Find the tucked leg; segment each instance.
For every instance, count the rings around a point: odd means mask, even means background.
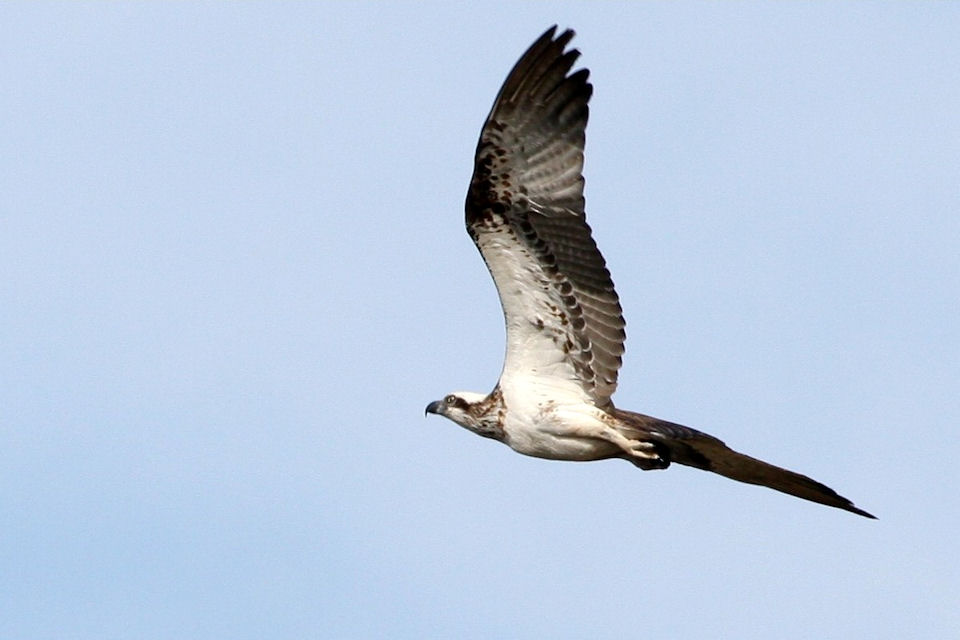
[[[668,467],[670,463],[659,454],[657,447],[653,442],[629,438],[614,428],[610,427],[604,430],[603,437],[618,447],[624,453],[622,457],[643,470],[663,469]]]

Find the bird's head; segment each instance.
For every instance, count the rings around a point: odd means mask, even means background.
[[[491,422],[496,416],[491,416],[488,412],[487,395],[473,392],[459,391],[447,395],[441,400],[432,402],[425,408],[425,414],[429,413],[440,415],[473,432],[486,437],[498,438]]]

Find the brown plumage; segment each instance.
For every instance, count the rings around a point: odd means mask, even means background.
[[[556,315],[572,325],[568,355],[589,391],[599,404],[606,404],[616,387],[625,337],[622,311],[610,274],[585,221],[582,168],[589,99],[592,93],[586,68],[567,75],[580,53],[576,50],[563,51],[573,34],[569,29],[554,39],[555,26],[542,35],[513,68],[497,97],[481,133],[475,157],[475,169],[466,200],[466,226],[475,243],[486,230],[504,227],[542,266],[550,286]]]

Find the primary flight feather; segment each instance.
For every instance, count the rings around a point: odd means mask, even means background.
[[[505,80],[481,132],[475,158],[475,168],[466,199],[466,227],[495,281],[506,323],[507,350],[499,382],[490,394],[456,392],[428,405],[426,412],[439,414],[480,435],[501,441],[520,453],[548,459],[583,461],[622,458],[645,470],[667,468],[673,461],[873,518],[828,487],[805,476],[738,453],[714,437],[691,428],[614,407],[611,397],[616,389],[625,337],[622,310],[611,278],[585,219],[582,168],[588,105],[592,90],[586,69],[570,72],[580,52],[565,49],[574,34],[569,29],[557,36],[555,26],[543,34],[522,56]]]

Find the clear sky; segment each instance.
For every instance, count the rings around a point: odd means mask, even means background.
[[[3,3],[0,17],[0,638],[189,638],[945,638],[960,629],[958,456],[960,449],[960,3],[660,3],[523,4]],[[587,138],[587,214],[622,297],[629,333],[617,405],[709,431],[739,450],[814,476],[878,516],[877,522],[684,467],[644,473],[623,462],[567,463],[529,459],[422,411],[451,389],[492,389],[501,365],[504,330],[494,287],[461,222],[478,130],[506,73],[525,48],[552,23],[572,28],[595,87]]]

